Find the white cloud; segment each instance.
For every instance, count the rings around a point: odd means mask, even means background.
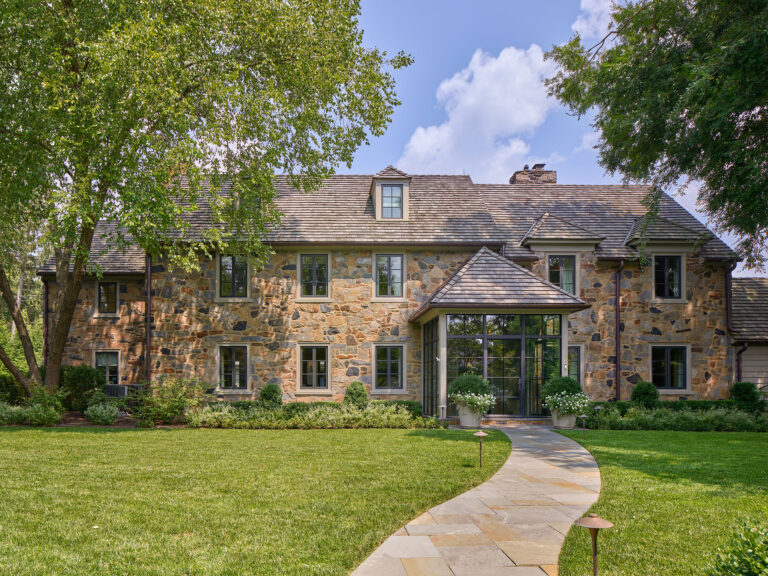
[[[425,173],[469,173],[477,182],[506,182],[510,175],[527,161],[542,160],[530,157],[530,147],[525,138],[533,135],[546,119],[548,113],[557,104],[547,97],[543,80],[554,72],[554,64],[544,61],[542,49],[534,44],[526,50],[508,46],[496,57],[479,50],[474,53],[467,67],[441,83],[437,91],[438,102],[445,110],[447,118],[443,124],[417,128],[412,135],[397,166],[407,171]]]
[[[611,4],[611,0],[581,0],[580,11],[576,21],[572,24],[572,29],[580,35],[584,39],[600,39],[608,32],[611,19],[610,14]]]
[[[590,132],[583,135],[580,144],[574,148],[573,152],[578,153],[586,151],[592,151],[598,143],[600,139],[600,134],[597,132]]]

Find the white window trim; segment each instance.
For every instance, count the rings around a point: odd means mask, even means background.
[[[649,255],[651,259],[651,287],[652,302],[679,304],[684,304],[688,302],[687,295],[687,257],[686,253],[676,250],[664,251],[666,250],[655,250]],[[664,298],[656,296],[655,275],[655,256],[679,256],[681,259],[681,298]]]
[[[566,349],[565,375],[569,374],[568,356],[567,352],[570,347],[579,348],[579,358],[580,364],[578,370],[579,374],[579,378],[580,384],[583,391],[585,388],[585,361],[584,352],[585,348],[583,344],[579,344],[568,342],[564,348]],[[567,323],[567,316],[565,320]]]
[[[94,285],[95,292],[94,297],[94,312],[93,316],[96,318],[115,318],[119,317],[120,305],[120,285],[119,281],[102,279],[103,280],[97,280]],[[110,283],[115,284],[116,290],[116,312],[99,312],[99,285],[103,283]]]
[[[404,395],[408,393],[407,370],[407,344],[399,342],[378,342],[374,344],[372,354],[372,368],[373,380],[371,388],[371,394],[384,395]],[[377,388],[377,367],[376,352],[379,347],[398,347],[402,349],[401,356],[402,362],[401,371],[403,387],[401,389],[381,388]]]
[[[248,259],[247,270],[247,288],[246,297],[224,297],[220,296],[220,273],[221,253],[217,252],[215,260],[215,271],[214,302],[220,303],[237,302],[248,302],[252,300],[252,268],[250,256]],[[224,254],[223,255],[228,256],[232,254]]]
[[[222,395],[242,395],[252,393],[251,373],[250,360],[251,356],[250,351],[250,344],[242,342],[217,343],[216,366],[216,384],[215,393]],[[221,348],[226,348],[229,347],[245,347],[246,351],[246,388],[242,389],[226,388],[221,388]]]
[[[373,188],[374,208],[375,220],[385,222],[405,222],[409,220],[409,195],[410,179],[387,179],[378,179],[374,181]],[[383,218],[383,198],[382,185],[398,185],[402,187],[402,218]]]
[[[372,278],[371,297],[371,302],[388,303],[400,303],[408,301],[408,254],[404,251],[393,250],[391,251],[385,251],[373,252],[371,274]],[[377,256],[401,256],[403,264],[402,275],[402,292],[404,294],[400,297],[391,297],[377,296],[378,289],[377,264]]]
[[[298,342],[296,348],[296,380],[295,395],[312,396],[333,396],[333,360],[331,356],[332,346],[330,342]],[[301,349],[306,347],[325,347],[327,350],[327,381],[328,385],[326,389],[312,388],[302,388],[302,381]]]
[[[301,303],[326,303],[332,301],[332,271],[333,267],[332,263],[333,257],[333,253],[329,251],[319,250],[303,250],[296,253],[296,277],[297,281],[296,296],[296,302]],[[323,297],[313,296],[302,296],[301,291],[302,287],[301,276],[301,257],[305,255],[323,255],[327,256],[328,262],[328,276],[327,280],[328,288],[328,296]]]
[[[575,263],[574,278],[574,296],[580,297],[580,252],[552,250],[545,252],[545,280],[549,283],[549,262],[550,256],[574,256]]]
[[[96,363],[96,357],[97,353],[105,353],[103,352],[117,353],[118,357],[117,363],[118,381],[118,385],[122,385],[122,372],[123,374],[122,365],[122,353],[120,349],[100,348],[92,350],[92,360],[91,365],[93,368],[98,370]],[[109,384],[106,381],[105,384]]]
[[[674,347],[681,347],[685,348],[686,366],[686,380],[684,389],[675,389],[657,388],[660,395],[688,395],[692,393],[691,387],[692,371],[693,368],[691,360],[691,345],[687,343],[675,342],[654,342],[649,344],[648,353],[648,381],[652,383],[653,375],[653,348]]]

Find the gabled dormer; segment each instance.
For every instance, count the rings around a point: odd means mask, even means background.
[[[389,165],[373,177],[370,192],[373,201],[375,218],[381,221],[407,221],[409,217],[409,191],[411,176]]]

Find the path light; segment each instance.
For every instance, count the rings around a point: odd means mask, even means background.
[[[592,541],[593,571],[593,576],[598,576],[597,548],[597,539],[599,530],[611,528],[615,525],[607,520],[601,518],[595,514],[589,514],[588,516],[579,519],[575,521],[575,524],[589,529]]]
[[[479,431],[473,434],[475,436],[479,438],[479,457],[480,467],[482,467],[482,441],[484,437],[488,436],[489,435],[481,430],[479,430]]]
[[[582,414],[578,417],[582,419],[583,437],[584,440],[586,440],[586,420],[587,416],[586,414]]]
[[[599,405],[593,407],[597,414],[597,430],[600,430],[600,413],[603,409],[603,406]]]

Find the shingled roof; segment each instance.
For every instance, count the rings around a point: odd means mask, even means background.
[[[530,271],[495,253],[484,246],[473,256],[446,282],[434,292],[430,298],[412,315],[411,320],[416,320],[429,310],[435,308],[472,308],[511,309],[550,308],[576,310],[589,307],[583,300],[553,284],[542,279]]]
[[[585,242],[593,241],[597,243],[605,238],[598,234],[553,215],[549,211],[545,211],[534,223],[526,233],[521,241],[521,245],[527,245],[533,242],[561,241],[565,240]]]
[[[389,164],[386,168],[376,173],[375,178],[411,178],[408,174],[396,168]]]
[[[733,336],[738,341],[755,341],[768,342],[768,278],[745,278],[735,277],[732,283],[732,321],[734,329],[739,332]]]
[[[694,243],[699,240],[703,240],[713,236],[708,230],[704,232],[693,230],[690,228],[661,217],[652,218],[646,215],[636,219],[625,240],[626,245],[633,246],[640,242],[643,232],[645,226],[645,240],[652,243],[664,242],[665,243]]]

